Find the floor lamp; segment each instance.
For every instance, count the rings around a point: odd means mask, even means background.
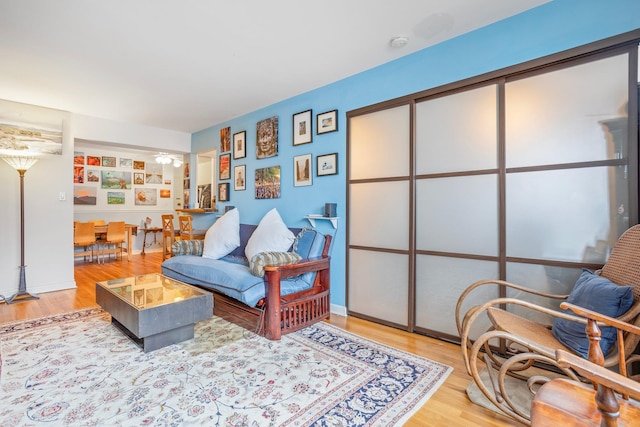
[[[20,177],[20,227],[21,258],[19,286],[18,292],[12,296],[6,299],[6,303],[11,303],[34,299],[39,299],[37,295],[28,293],[26,284],[25,269],[24,244],[24,176],[28,169],[36,163],[38,159],[35,157],[27,155],[22,156],[18,155],[6,155],[1,158],[15,169],[16,169]]]

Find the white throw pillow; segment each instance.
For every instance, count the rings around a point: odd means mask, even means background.
[[[250,260],[257,254],[263,252],[285,252],[290,248],[294,241],[295,237],[293,233],[285,225],[275,207],[263,217],[249,239],[245,248],[245,256]]]
[[[239,213],[237,207],[226,213],[215,222],[207,231],[205,235],[202,257],[213,259],[218,259],[227,255],[240,245],[239,220]]]

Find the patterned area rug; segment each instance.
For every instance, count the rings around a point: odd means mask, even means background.
[[[128,338],[112,325],[108,314],[96,308],[35,320],[0,325],[0,424],[4,426],[72,425],[93,426],[169,425],[248,426],[398,426],[407,420],[435,391],[452,371],[450,367],[367,340],[325,323],[321,323],[283,337],[281,341],[269,341],[217,317],[197,323],[194,339],[145,354]]]

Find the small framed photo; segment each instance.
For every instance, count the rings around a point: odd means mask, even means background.
[[[321,176],[334,175],[338,173],[338,153],[331,153],[333,154],[320,155],[316,157],[316,175]]]
[[[316,132],[318,134],[322,134],[336,131],[338,130],[337,115],[337,110],[334,110],[323,113],[317,115]]]
[[[144,161],[140,161],[134,160],[133,163],[133,169],[140,170],[145,170],[145,163]]]
[[[234,160],[246,157],[246,131],[241,131],[233,135],[233,158]]]
[[[312,185],[312,154],[304,154],[306,155],[294,156],[294,186],[308,186]]]
[[[116,167],[116,157],[106,156],[102,156],[102,166],[105,167]]]
[[[229,183],[221,183],[219,184],[218,185],[218,201],[222,202],[226,202],[229,201]]]
[[[132,168],[133,162],[133,160],[131,159],[124,158],[120,158],[120,167],[127,168]]]
[[[240,165],[234,167],[234,190],[239,191],[246,190],[246,165]]]
[[[224,154],[220,155],[219,160],[219,179],[221,180],[225,180],[230,179],[230,164],[231,156],[229,152],[228,154]]]
[[[312,110],[308,110],[293,115],[293,144],[294,146],[312,142]]]
[[[231,151],[231,143],[230,145],[231,140],[230,127],[225,127],[220,130],[220,151],[223,152],[227,152]]]

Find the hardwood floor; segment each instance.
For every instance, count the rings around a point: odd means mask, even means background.
[[[404,425],[408,427],[439,426],[493,426],[498,427],[523,425],[505,416],[500,415],[471,403],[466,396],[465,390],[471,380],[465,370],[459,347],[453,344],[402,331],[355,318],[332,315],[330,323],[366,338],[452,366],[454,370],[446,381],[418,412]],[[81,262],[76,262],[75,275],[77,289],[52,292],[39,295],[40,299],[11,304],[0,304],[0,323],[18,320],[31,319],[70,311],[95,305],[95,282],[146,273],[159,272],[162,259],[161,252],[151,252],[143,256],[134,254],[131,261],[123,260],[111,261],[101,265]]]

